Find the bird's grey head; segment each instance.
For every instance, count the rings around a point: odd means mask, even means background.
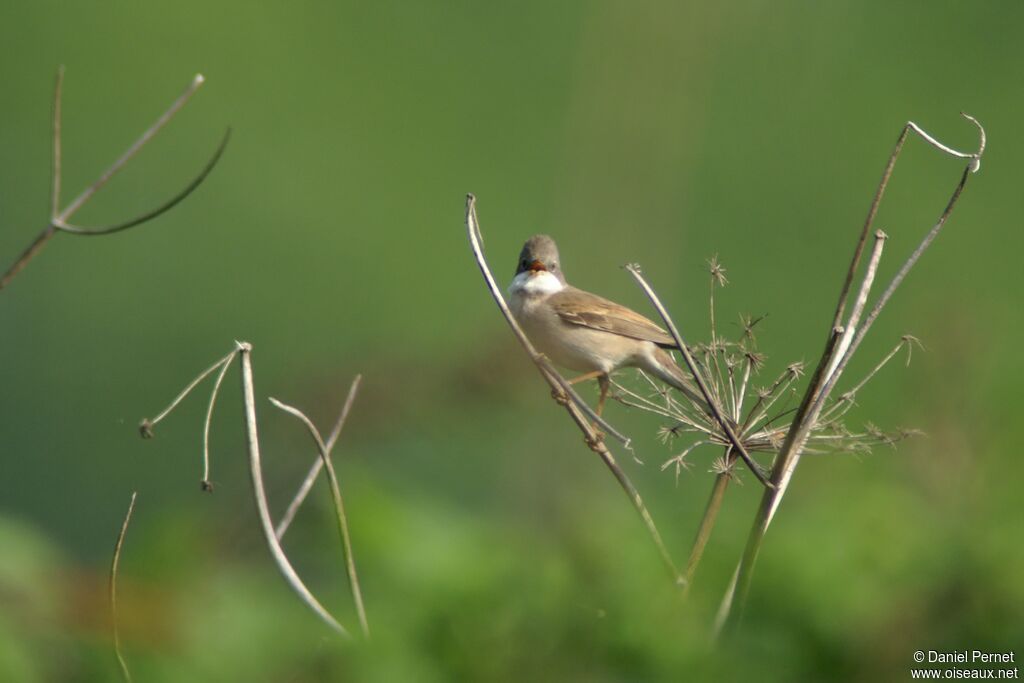
[[[525,272],[549,272],[565,285],[565,277],[563,273],[556,243],[550,236],[541,234],[532,237],[527,240],[522,249],[517,266],[516,275]]]

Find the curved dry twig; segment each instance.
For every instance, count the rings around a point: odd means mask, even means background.
[[[231,364],[231,360],[235,352],[226,357],[212,389],[204,421],[203,436],[203,475],[201,481],[201,489],[208,492],[213,492],[213,486],[210,476],[209,438],[213,412],[223,380]]]
[[[235,349],[225,356],[204,370],[196,377],[173,399],[169,405],[154,418],[144,418],[140,423],[139,429],[143,438],[153,438],[153,428],[164,419],[207,377],[219,368],[223,369],[239,351]]]
[[[196,74],[183,92],[139,138],[88,187],[81,193],[56,217],[61,221],[66,221],[86,203],[121,170],[126,166],[128,162],[142,150],[155,136],[184,106],[195,93],[205,82],[205,77],[201,74]]]
[[[772,480],[776,487],[764,493],[740,563],[721,605],[715,631],[735,628],[741,619],[743,606],[750,588],[753,570],[765,535],[787,489],[808,438],[832,390],[877,317],[911,269],[935,239],[950,216],[971,174],[978,171],[986,143],[986,135],[983,127],[975,118],[963,113],[964,117],[976,126],[979,132],[979,146],[975,153],[962,153],[940,143],[911,121],[906,124],[900,134],[887,163],[864,224],[841,290],[829,338],[815,374],[806,391],[773,467]],[[969,160],[940,217],[895,275],[861,326],[854,332],[845,349],[837,342],[845,333],[843,318],[851,287],[872,225],[901,149],[910,130],[914,132],[932,146],[951,156]],[[877,262],[868,266],[855,306],[855,313],[859,315],[872,283]],[[876,249],[880,258],[881,247],[876,241]]]
[[[250,473],[257,510],[266,543],[283,577],[299,598],[330,627],[344,637],[350,637],[350,633],[313,595],[298,575],[277,539],[271,519],[263,480],[255,405],[251,356],[252,346],[245,342],[237,342],[237,350],[241,358],[243,399],[245,422],[245,429],[250,459]]]
[[[98,236],[107,235],[129,229],[156,218],[174,207],[186,198],[203,183],[219,161],[231,137],[231,128],[228,128],[223,136],[214,153],[197,176],[192,179],[181,191],[159,206],[147,212],[121,223],[105,226],[86,227],[72,224],[59,220],[54,223],[58,230],[78,236]]]
[[[89,186],[73,200],[63,211],[59,210],[62,177],[62,93],[64,70],[63,66],[58,69],[54,92],[53,121],[51,199],[51,213],[49,222],[0,278],[0,290],[4,289],[46,245],[59,232],[83,236],[105,235],[125,230],[150,220],[168,211],[190,195],[206,178],[220,159],[230,136],[230,128],[211,159],[197,176],[187,185],[185,189],[157,208],[127,221],[113,225],[94,228],[76,226],[69,223],[70,218],[79,210],[151,140],[180,110],[204,82],[204,77],[200,74],[196,75],[185,90],[143,134]]]
[[[296,417],[304,424],[315,443],[322,462],[326,470],[336,514],[339,532],[343,546],[346,567],[353,599],[364,636],[369,638],[369,627],[355,565],[352,544],[339,484],[331,459],[330,450],[312,421],[301,410],[270,397],[270,402],[276,407]]]
[[[290,526],[298,510],[306,498],[324,466],[323,459],[318,454],[293,499],[284,513],[275,530],[277,538],[281,541]],[[356,375],[351,384],[345,401],[339,416],[326,443],[327,451],[331,453],[344,427],[361,383],[362,375]]]
[[[127,683],[131,683],[132,677],[123,653],[119,632],[117,614],[117,580],[120,557],[127,530],[135,507],[137,492],[132,492],[130,502],[115,545],[109,578],[108,589],[112,623],[113,638],[115,654],[119,664],[122,675]]]

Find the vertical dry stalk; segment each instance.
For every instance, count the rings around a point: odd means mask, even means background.
[[[113,638],[115,653],[123,678],[127,683],[131,683],[132,677],[123,653],[119,632],[117,616],[117,580],[120,557],[128,526],[135,507],[137,492],[132,492],[130,502],[117,539],[113,554],[109,579],[109,600],[111,612]]]
[[[155,136],[181,109],[204,82],[204,76],[197,74],[186,89],[170,106],[129,148],[88,187],[73,200],[63,211],[59,210],[62,177],[62,91],[64,72],[63,66],[58,69],[54,92],[52,140],[52,165],[50,219],[47,225],[0,278],[0,290],[4,289],[46,245],[58,231],[81,236],[96,236],[110,234],[131,228],[153,219],[169,210],[190,195],[206,178],[220,159],[230,136],[230,129],[226,132],[214,154],[197,176],[190,181],[184,189],[156,208],[122,222],[103,226],[85,227],[69,223],[70,218],[79,210]]]
[[[250,471],[257,510],[266,543],[277,565],[280,572],[297,596],[328,625],[342,636],[350,637],[349,633],[311,593],[297,574],[283,550],[275,534],[264,487],[258,438],[257,420],[256,416],[251,356],[252,346],[245,342],[238,342],[238,349],[241,362],[243,399],[245,418],[245,429],[250,459]]]
[[[736,457],[733,447],[728,445],[723,458],[725,466],[716,476],[709,499],[699,525],[690,553],[686,568],[687,589],[692,588],[694,577],[722,506],[727,488],[735,476],[732,470]],[[766,390],[762,392],[749,410],[739,430],[740,434],[746,434],[748,429],[766,415],[768,410],[778,399],[780,387],[788,387],[797,377],[801,371],[800,364],[793,364]]]
[[[369,639],[369,628],[361,590],[356,569],[350,534],[339,484],[331,459],[330,447],[325,444],[319,431],[311,420],[301,411],[274,398],[269,398],[272,404],[297,418],[304,424],[317,447],[323,467],[326,469],[335,510],[339,533],[342,543],[347,574],[353,599],[364,636]]]
[[[765,491],[742,558],[720,609],[716,630],[734,630],[738,625],[750,587],[754,566],[768,528],[788,487],[805,445],[831,392],[846,366],[886,304],[914,265],[942,229],[956,204],[970,175],[979,170],[986,139],[984,129],[972,116],[962,115],[979,130],[979,148],[973,153],[959,152],[937,141],[912,122],[908,122],[902,130],[887,163],[863,227],[841,290],[828,342],[773,467],[771,480],[775,486]],[[875,217],[902,146],[910,132],[914,132],[932,146],[949,155],[969,160],[940,217],[898,271],[860,327],[856,329],[871,289],[885,238],[884,233],[877,233],[875,246],[851,313],[844,326],[843,322],[846,304]]]
[[[536,350],[513,316],[485,260],[482,249],[482,239],[476,214],[476,201],[474,195],[468,194],[466,206],[466,225],[471,249],[490,293],[516,338],[549,386],[558,403],[562,405],[583,435],[586,443],[602,460],[612,473],[642,519],[672,580],[678,585],[683,585],[683,579],[675,565],[639,493],[615,459],[590,421],[591,418],[612,435],[618,434],[593,412],[543,355]],[[628,445],[629,440],[619,437]]]

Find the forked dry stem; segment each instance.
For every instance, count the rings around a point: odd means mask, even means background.
[[[230,137],[230,129],[225,135],[214,154],[201,171],[183,190],[161,205],[134,218],[111,225],[89,228],[73,225],[68,221],[80,209],[150,141],[181,109],[204,82],[203,75],[196,75],[185,90],[157,120],[109,167],[62,211],[59,208],[62,180],[62,93],[65,67],[58,68],[54,91],[52,139],[52,167],[50,213],[50,221],[0,278],[0,290],[4,289],[46,245],[58,231],[83,236],[105,235],[128,229],[153,219],[174,207],[192,193],[206,178],[220,159]]]
[[[280,572],[299,599],[330,627],[344,637],[350,637],[349,633],[337,620],[312,594],[295,571],[283,549],[275,532],[270,515],[263,479],[255,405],[251,356],[252,346],[245,342],[237,342],[234,350],[205,370],[187,386],[157,418],[142,421],[141,430],[144,437],[152,437],[152,427],[165,417],[203,380],[216,370],[220,369],[208,406],[203,431],[204,455],[204,489],[209,490],[208,469],[208,437],[213,408],[228,366],[237,354],[240,358],[242,393],[245,424],[245,433],[249,452],[250,472],[256,509],[267,546]],[[347,547],[345,552],[350,553],[351,548]]]
[[[354,555],[346,515],[338,481],[331,459],[330,449],[324,442],[313,422],[301,411],[274,398],[269,398],[273,405],[297,418],[303,423],[315,444],[327,473],[340,536],[343,546],[345,563],[351,591],[363,634],[368,639],[370,634],[368,623],[354,559]]]
[[[905,125],[890,156],[870,207],[842,287],[830,335],[816,372],[806,392],[773,467],[772,478],[775,488],[765,491],[737,571],[720,608],[716,630],[734,630],[739,623],[759,551],[768,528],[788,487],[810,433],[815,426],[833,388],[875,320],[900,284],[943,227],[956,204],[970,175],[978,170],[986,141],[985,131],[974,117],[964,114],[965,118],[976,126],[979,132],[979,149],[973,153],[958,152],[939,142],[911,121]],[[847,301],[866,242],[896,161],[907,136],[912,130],[929,144],[946,154],[969,160],[939,219],[900,268],[859,329],[853,330],[847,347],[843,349],[837,342],[845,333],[843,321]],[[869,292],[878,260],[867,268],[855,305],[855,309],[845,324],[854,328]],[[879,236],[876,249],[880,258],[883,236]]]

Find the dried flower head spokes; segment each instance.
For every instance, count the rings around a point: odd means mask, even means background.
[[[778,453],[792,422],[798,395],[795,387],[804,373],[804,362],[792,362],[766,384],[756,382],[766,363],[766,356],[758,347],[755,329],[767,316],[739,315],[736,338],[721,336],[716,328],[715,289],[727,286],[726,271],[716,256],[707,261],[710,276],[709,305],[710,341],[691,346],[696,372],[701,376],[713,401],[727,418],[745,449],[751,453]],[[661,469],[674,468],[676,478],[689,464],[687,458],[702,446],[729,448],[732,444],[721,423],[701,404],[683,394],[666,389],[645,373],[637,371],[637,382],[623,382],[621,377],[613,381],[614,399],[625,405],[652,413],[670,421],[659,429],[658,436],[665,443],[671,444],[683,437],[690,437],[682,450],[664,462]],[[876,445],[891,445],[918,432],[904,429],[884,431],[868,423],[856,430],[848,428],[843,419],[854,405],[858,394],[892,358],[905,349],[909,365],[912,347],[921,343],[911,335],[904,335],[895,346],[853,387],[829,401],[812,428],[804,453],[867,453]],[[735,453],[719,456],[708,467],[715,474],[727,473],[736,480]]]

